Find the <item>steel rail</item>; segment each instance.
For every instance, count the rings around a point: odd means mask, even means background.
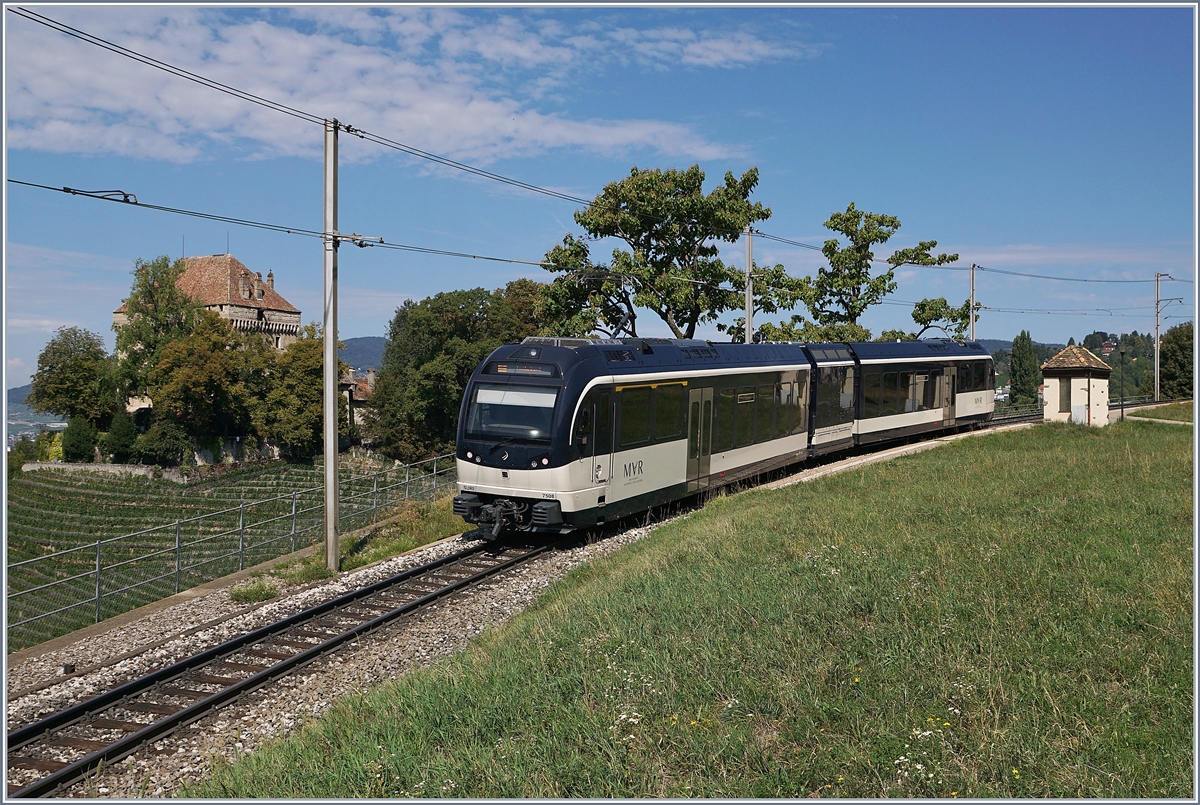
[[[558,543],[547,543],[511,557],[462,579],[450,583],[357,625],[274,664],[150,724],[9,794],[13,799],[46,796],[85,777],[99,766],[124,757],[146,743],[197,719],[216,708],[310,662],[346,642],[443,597],[470,586],[552,549]],[[139,694],[151,691],[169,680],[200,668],[246,647],[265,641],[298,625],[415,578],[495,548],[491,544],[474,546],[343,595],[184,659],[9,733],[7,737],[8,752],[25,747]]]

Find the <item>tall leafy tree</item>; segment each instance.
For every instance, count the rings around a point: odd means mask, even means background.
[[[1170,328],[1162,337],[1161,352],[1159,361],[1160,377],[1160,395],[1164,398],[1191,398],[1193,394],[1193,362],[1194,328],[1191,321]]]
[[[703,192],[704,173],[696,164],[686,170],[632,169],[629,176],[607,185],[590,205],[573,216],[587,233],[587,240],[568,236],[546,255],[547,269],[560,275],[546,292],[556,329],[582,335],[594,328],[612,333],[636,316],[637,309],[648,309],[665,322],[676,338],[692,338],[699,324],[715,320],[722,312],[742,308],[744,288],[737,283],[744,273],[720,261],[718,242],[737,242],[746,226],[770,217],[770,209],[748,199],[760,178],[755,167],[738,178],[728,171],[724,182],[707,195]],[[775,283],[765,282],[755,286],[765,301],[759,308],[788,307],[782,293],[797,290],[799,281],[786,276],[782,273]],[[610,237],[623,241],[627,248],[614,248],[610,264],[594,263],[587,241]]]
[[[541,286],[528,280],[518,280],[492,293],[482,288],[442,293],[416,302],[408,301],[398,309],[389,327],[382,364],[372,396],[371,407],[365,429],[382,452],[407,462],[446,451],[454,444],[461,400],[471,372],[496,346],[532,335],[546,334],[550,321],[545,317]]]
[[[1037,401],[1037,394],[1040,380],[1037,360],[1030,334],[1024,330],[1014,339],[1011,355],[1011,384],[1010,399],[1015,404],[1032,403]]]
[[[885,341],[900,340],[916,340],[922,338],[926,332],[932,329],[940,330],[945,336],[959,340],[966,336],[971,322],[970,300],[965,300],[963,304],[956,308],[951,306],[943,296],[935,299],[926,298],[915,304],[911,316],[920,329],[914,333],[897,330],[884,330],[879,340]],[[978,320],[977,312],[974,319]]]
[[[897,250],[886,260],[890,268],[875,277],[871,276],[874,246],[885,244],[901,226],[899,219],[893,216],[858,210],[851,202],[845,212],[834,212],[824,226],[844,236],[849,242],[843,247],[837,238],[827,240],[821,249],[829,264],[820,268],[816,277],[804,278],[799,294],[819,327],[846,324],[856,325],[863,312],[896,289],[894,272],[901,264],[941,265],[957,261],[958,254],[931,255],[938,241],[920,241],[917,247]]]
[[[97,432],[95,428],[87,419],[79,417],[69,419],[67,428],[62,433],[62,448],[64,460],[77,463],[91,461],[94,455],[93,451],[97,441]]]
[[[124,300],[127,323],[114,326],[121,378],[126,394],[143,394],[149,386],[149,375],[167,345],[190,334],[203,307],[179,288],[177,281],[186,268],[182,259],[172,263],[165,255],[148,262],[138,258],[133,271],[134,279],[129,296]]]
[[[324,409],[323,404],[323,336],[319,327],[314,323],[303,327],[296,341],[286,348],[275,363],[270,390],[267,394],[262,414],[267,437],[272,438],[285,454],[293,458],[308,459],[320,451],[323,444]],[[347,407],[344,395],[339,394],[339,435],[344,437],[348,433]],[[347,367],[339,359],[338,376],[342,375]]]
[[[119,410],[114,414],[110,428],[103,440],[102,450],[106,453],[111,455],[113,463],[123,464],[129,463],[135,455],[135,449],[138,433],[132,418],[123,410]]]
[[[35,410],[54,413],[67,418],[84,418],[95,426],[111,416],[117,405],[112,364],[99,334],[77,327],[60,327],[39,355],[37,368],[32,381],[32,388],[27,401]]]
[[[228,322],[210,311],[202,311],[190,333],[163,346],[154,365],[148,373],[148,390],[157,416],[166,417],[183,427],[195,441],[203,443],[222,436],[230,436],[243,432],[249,424],[249,416],[238,374],[240,337]]]

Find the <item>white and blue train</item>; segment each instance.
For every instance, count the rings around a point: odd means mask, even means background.
[[[931,341],[807,344],[721,344],[704,341],[631,338],[616,340],[531,338],[498,348],[473,372],[462,403],[457,438],[458,493],[453,511],[495,537],[506,531],[566,532],[590,527],[826,453],[990,420],[994,409],[994,373],[991,355],[977,342]]]

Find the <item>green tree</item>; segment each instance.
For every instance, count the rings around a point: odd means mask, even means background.
[[[174,466],[190,460],[193,448],[193,443],[191,438],[183,427],[176,423],[168,420],[159,420],[154,425],[137,439],[136,452],[140,463],[167,466]]]
[[[38,357],[38,363],[27,402],[35,410],[54,413],[69,419],[83,417],[95,425],[107,419],[116,408],[116,394],[111,363],[100,335],[82,328],[65,326],[59,328]]]
[[[113,416],[111,426],[102,443],[102,450],[107,454],[111,455],[113,463],[129,463],[136,455],[137,430],[132,420],[124,410],[118,410]]]
[[[178,280],[186,269],[182,259],[173,263],[164,255],[149,262],[139,259],[135,262],[134,280],[129,297],[124,300],[126,321],[123,325],[114,324],[121,381],[125,395],[144,394],[150,385],[149,376],[167,345],[189,335],[203,307],[178,287]]]
[[[865,310],[895,290],[894,272],[901,264],[941,265],[957,261],[958,254],[932,256],[931,251],[938,241],[922,241],[914,248],[896,250],[886,261],[892,267],[877,276],[871,277],[874,245],[886,243],[901,226],[899,219],[889,215],[860,211],[851,202],[845,212],[834,212],[824,226],[845,236],[849,242],[843,248],[837,239],[828,239],[821,250],[830,265],[818,269],[817,276],[803,278],[799,294],[811,313],[816,325],[856,324]]]
[[[238,356],[236,351],[241,341],[230,323],[210,311],[202,311],[192,332],[163,346],[147,377],[149,394],[154,404],[155,414],[180,424],[197,443],[205,443],[216,438],[242,432],[249,424],[249,415],[238,384]]]
[[[38,447],[36,442],[27,436],[23,436],[12,445],[7,454],[7,475],[10,482],[20,473],[24,463],[38,461]]]
[[[86,419],[82,417],[74,417],[69,419],[67,428],[62,433],[62,451],[64,460],[72,463],[89,462],[94,458],[94,448],[97,442],[97,432],[94,426]]]
[[[323,444],[324,402],[323,395],[323,337],[319,325],[312,323],[301,329],[298,339],[290,344],[276,360],[270,389],[267,394],[263,411],[265,435],[273,440],[288,457],[306,460],[320,451]],[[347,405],[344,395],[339,394],[339,435],[344,436],[349,432],[346,417]],[[338,377],[346,371],[345,364],[338,360]]]
[[[799,315],[793,315],[789,321],[776,324],[767,321],[756,330],[768,342],[793,341],[811,343],[834,342],[863,342],[871,340],[872,335],[869,330],[855,323],[835,323],[820,325],[810,321]],[[892,337],[882,340],[895,340],[895,331],[886,331],[885,335],[892,333]],[[733,342],[742,341],[734,330]]]
[[[622,320],[631,322],[637,309],[648,309],[665,322],[676,338],[692,338],[699,324],[715,320],[723,312],[744,307],[744,273],[722,263],[716,241],[736,242],[749,224],[769,218],[770,210],[748,199],[759,179],[757,169],[752,168],[739,179],[727,171],[724,182],[706,196],[703,192],[704,172],[696,164],[686,170],[632,169],[629,176],[606,186],[589,207],[576,213],[574,220],[586,230],[589,239],[612,237],[625,241],[627,249],[613,249],[611,265],[592,262],[587,242],[568,235],[546,255],[547,270],[560,274],[547,290],[547,307],[555,334],[583,334],[597,328],[614,334]],[[800,284],[778,269],[779,280],[754,284],[763,301],[755,305],[764,310],[788,307],[786,293],[796,294]]]
[[[1180,398],[1191,398],[1193,394],[1193,355],[1194,329],[1192,321],[1171,327],[1162,337],[1160,360],[1160,396],[1167,399]]]
[[[1011,355],[1011,387],[1010,398],[1013,404],[1023,404],[1036,402],[1040,375],[1032,341],[1029,332],[1024,330],[1014,339]]]
[[[398,309],[389,327],[382,364],[373,393],[365,430],[383,453],[408,462],[451,449],[455,439],[460,405],[467,381],[477,365],[498,345],[545,333],[551,326],[549,318],[538,315],[544,303],[535,285],[520,279],[492,293],[482,288],[441,293],[418,302],[408,301]]]

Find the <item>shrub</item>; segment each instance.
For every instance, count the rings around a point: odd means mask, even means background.
[[[103,441],[103,451],[111,455],[113,463],[129,463],[135,456],[135,451],[137,440],[137,432],[133,421],[123,409],[115,414],[109,431]]]
[[[10,480],[16,475],[20,473],[23,463],[37,461],[37,444],[26,436],[16,441],[8,451],[7,460],[7,472]]]
[[[255,603],[268,600],[276,596],[278,591],[274,583],[268,579],[260,576],[251,579],[245,583],[232,588],[230,592],[231,599],[239,603]]]
[[[81,417],[73,417],[68,422],[68,426],[62,435],[62,450],[64,460],[75,463],[92,461],[97,440],[97,433],[95,428],[88,420]]]
[[[182,427],[174,423],[161,421],[137,439],[137,453],[142,463],[172,466],[180,464],[186,457],[190,458],[192,450],[191,439]]]

